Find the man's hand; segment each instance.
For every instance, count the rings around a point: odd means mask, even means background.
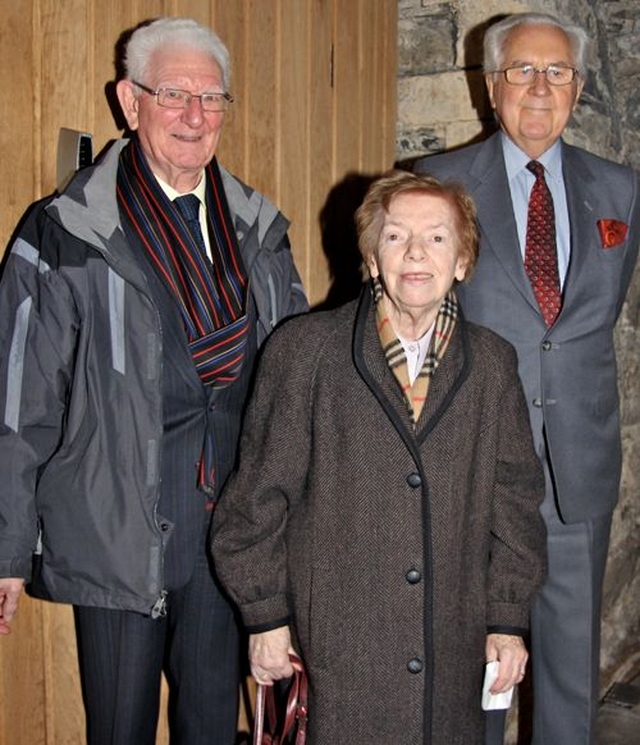
[[[523,680],[525,674],[528,655],[523,640],[520,636],[503,634],[488,634],[486,641],[486,657],[487,663],[498,659],[499,663],[498,676],[489,690],[493,694],[504,693]]]
[[[289,677],[294,674],[289,658],[289,654],[294,652],[291,643],[289,627],[285,626],[265,632],[249,636],[249,658],[252,675],[259,684],[272,685],[273,681]]]
[[[0,578],[0,635],[5,635],[11,633],[10,625],[17,610],[19,598],[24,585],[24,580],[20,578]]]

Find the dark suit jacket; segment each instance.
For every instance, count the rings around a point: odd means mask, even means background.
[[[571,233],[571,258],[563,292],[563,307],[555,325],[548,330],[543,322],[523,265],[499,133],[482,143],[417,161],[415,171],[464,184],[477,205],[481,242],[479,262],[470,283],[459,288],[459,296],[467,318],[495,330],[516,347],[538,454],[545,457],[545,442],[561,514],[568,523],[586,520],[612,512],[618,497],[621,466],[621,447],[619,405],[613,333],[634,269],[640,238],[640,210],[638,175],[632,170],[562,142],[562,155]],[[628,225],[627,239],[611,247],[604,246],[596,223],[601,219],[615,219]]]

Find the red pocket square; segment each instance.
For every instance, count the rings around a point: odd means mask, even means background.
[[[600,234],[603,248],[608,249],[622,244],[626,238],[629,226],[625,223],[614,219],[599,219],[597,222],[598,229]]]

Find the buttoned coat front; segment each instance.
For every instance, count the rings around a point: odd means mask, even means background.
[[[248,631],[259,631],[289,623],[310,677],[310,742],[328,745],[471,744],[483,742],[480,700],[487,628],[527,627],[530,599],[544,576],[544,532],[538,510],[543,494],[542,474],[533,447],[513,349],[491,331],[459,321],[447,352],[432,380],[425,407],[414,431],[399,387],[388,366],[377,335],[370,293],[366,289],[360,301],[332,312],[312,314],[286,323],[267,343],[243,430],[239,467],[223,495],[214,518],[213,552],[218,573],[239,607]]]

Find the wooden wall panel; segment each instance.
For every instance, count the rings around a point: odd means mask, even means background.
[[[218,150],[219,159],[230,170],[243,180],[248,181],[248,153],[249,105],[244,93],[247,88],[248,62],[250,55],[247,46],[247,20],[249,13],[246,0],[235,0],[234,4],[226,0],[216,0],[214,7],[212,26],[225,42],[231,56],[231,90],[235,100],[227,116]]]
[[[50,603],[42,603],[43,654],[45,687],[46,743],[63,743],[67,745],[84,745],[85,719],[82,703],[80,684],[77,668],[77,652],[73,624],[73,613],[70,606]]]
[[[28,0],[15,1],[1,0],[2,22],[0,26],[0,69],[9,71],[0,87],[0,109],[2,116],[0,127],[0,231],[0,254],[15,225],[38,188],[39,173],[34,167],[34,157],[38,157],[40,123],[37,101],[40,91],[39,77],[40,61],[34,58],[33,31],[37,26],[32,3]],[[0,743],[12,743],[24,736],[24,744],[45,745],[45,696],[42,621],[42,604],[28,600],[21,609],[14,633],[5,638],[0,638]]]
[[[14,629],[8,637],[0,637],[0,743],[8,745],[12,743],[19,745],[47,745],[45,666],[43,647],[43,603],[26,598],[20,607],[19,614],[14,623]]]
[[[94,95],[93,90],[89,95],[87,75],[89,58],[87,42],[87,6],[84,0],[41,0],[37,5],[40,10],[40,48],[42,76],[40,104],[41,108],[41,187],[44,193],[52,191],[56,185],[56,162],[58,130],[60,126],[79,128],[86,119],[89,97]]]
[[[38,155],[40,121],[36,97],[40,94],[39,75],[40,66],[39,60],[35,60],[33,47],[34,9],[30,0],[20,0],[16,2],[1,0],[2,21],[0,28],[0,61],[1,69],[8,72],[0,88],[0,109],[2,116],[0,127],[0,163],[2,167],[0,182],[0,256],[11,231],[17,222],[32,194],[36,192],[38,175],[34,167],[34,155]]]
[[[312,227],[317,227],[310,212],[309,190],[312,177],[308,166],[310,146],[309,107],[310,72],[310,55],[315,52],[310,44],[311,7],[307,2],[302,8],[299,0],[281,0],[278,21],[279,68],[277,85],[282,95],[276,95],[278,124],[278,133],[276,149],[277,189],[278,203],[289,217],[298,216],[292,224],[290,230],[292,249],[297,266],[308,266]],[[308,271],[304,280],[310,291],[310,277]]]
[[[360,126],[362,133],[362,141],[360,170],[371,173],[380,168],[380,164],[386,162],[384,158],[386,144],[381,132],[381,122],[378,112],[385,111],[386,80],[384,74],[386,65],[389,64],[386,41],[387,33],[385,8],[383,4],[375,3],[366,3],[361,7],[360,30],[360,38],[364,41],[359,47],[361,73],[365,81],[363,86],[360,113]],[[387,121],[383,116],[382,121]]]
[[[278,87],[278,68],[276,63],[277,45],[277,25],[279,0],[267,4],[262,0],[247,0],[248,10],[245,22],[246,48],[245,72],[246,76],[242,101],[248,117],[246,134],[248,147],[247,171],[251,176],[251,184],[277,202],[278,198],[277,177],[277,156],[278,138],[277,127],[278,99],[284,93]]]
[[[61,126],[91,133],[96,154],[120,134],[121,117],[112,110],[106,95],[115,78],[114,47],[121,33],[143,20],[165,14],[194,17],[213,26],[227,44],[232,57],[232,91],[237,100],[226,120],[218,155],[222,163],[244,180],[263,191],[292,221],[290,232],[295,259],[313,305],[325,299],[337,267],[328,265],[328,253],[340,269],[342,241],[350,231],[351,180],[390,167],[394,157],[396,96],[397,0],[108,0],[0,0],[3,22],[0,31],[0,65],[11,73],[0,89],[0,105],[4,115],[0,127],[0,254],[27,205],[55,189],[58,134]],[[11,636],[0,639],[0,745],[82,745],[85,736],[71,608],[24,598]],[[163,707],[158,733],[158,745],[169,743],[165,718],[167,691],[163,683]],[[330,213],[333,229],[321,232]]]
[[[335,45],[333,71],[333,84],[335,91],[335,98],[333,110],[333,172],[334,180],[338,180],[342,175],[354,171],[359,171],[361,167],[361,144],[362,140],[361,117],[362,95],[359,47],[362,42],[360,28],[361,5],[368,0],[353,0],[349,2],[338,2],[334,22],[334,35]]]
[[[309,202],[307,230],[303,238],[305,242],[305,262],[301,265],[306,269],[304,280],[311,304],[315,304],[325,299],[332,278],[323,243],[321,217],[333,186],[339,179],[334,167],[334,147],[335,77],[333,70],[335,66],[336,44],[334,35],[336,8],[335,0],[312,0],[307,34],[308,46],[312,53],[309,60],[307,127],[309,134],[309,146],[306,156],[306,171],[309,182]]]
[[[93,135],[95,155],[103,149],[108,142],[117,137],[119,133],[118,124],[123,122],[117,106],[113,84],[115,77],[115,44],[124,30],[129,29],[145,18],[157,15],[162,12],[162,3],[156,0],[152,3],[140,3],[130,0],[111,0],[103,3],[91,2],[92,16],[92,27],[86,30],[90,40],[90,48],[93,52],[88,78],[92,93],[85,119],[74,128],[89,132]]]

